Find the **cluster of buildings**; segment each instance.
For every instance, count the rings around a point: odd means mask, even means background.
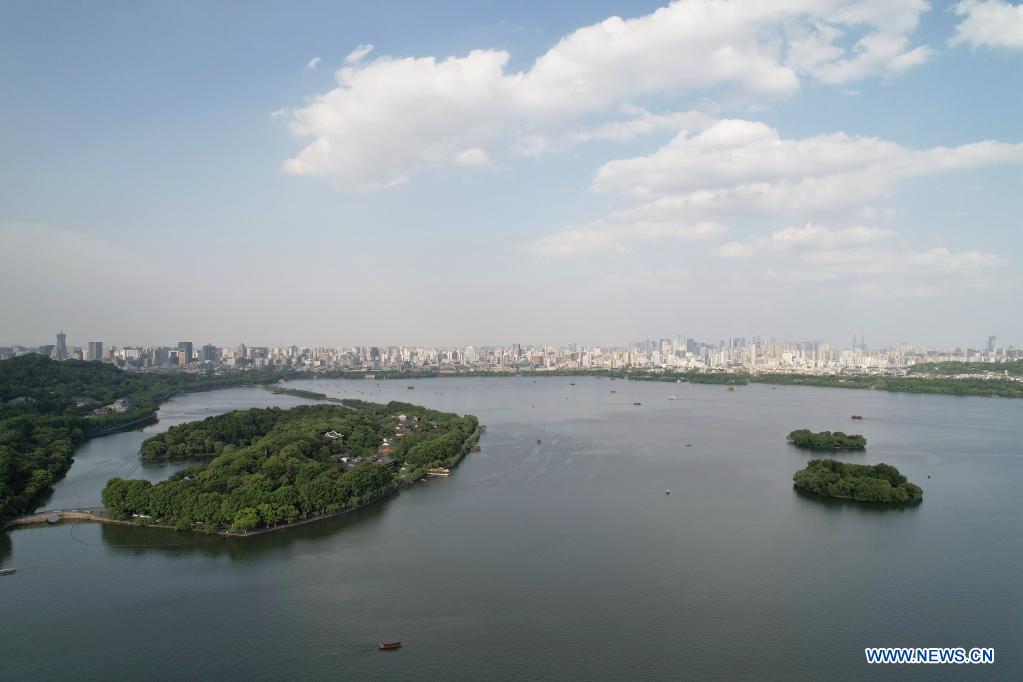
[[[639,369],[690,372],[802,372],[820,374],[845,372],[896,373],[919,363],[952,361],[992,363],[1023,359],[1023,349],[999,347],[995,336],[990,336],[983,348],[936,349],[909,344],[870,349],[862,336],[854,336],[851,346],[842,349],[816,340],[786,341],[756,337],[738,337],[711,343],[683,336],[635,341],[617,346],[556,346],[524,345],[445,347],[395,346],[310,347],[288,346],[196,346],[189,340],[170,346],[106,346],[100,341],[92,341],[83,346],[68,346],[65,333],[59,332],[55,344],[36,347],[0,347],[0,359],[27,353],[39,353],[57,360],[75,359],[107,362],[128,370],[161,370],[204,371],[210,369],[289,369],[318,372],[478,372],[569,371]]]

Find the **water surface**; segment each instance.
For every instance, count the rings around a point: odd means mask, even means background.
[[[19,573],[0,580],[3,675],[15,678],[137,679],[141,677],[552,679],[720,678],[751,679],[918,677],[1013,679],[1021,674],[1023,515],[1015,498],[1023,486],[1023,401],[753,385],[729,393],[722,387],[552,377],[394,381],[293,381],[294,386],[337,396],[382,401],[397,399],[478,416],[487,427],[482,453],[470,455],[451,477],[424,482],[378,505],[338,519],[247,539],[227,539],[158,530],[82,524],[19,530],[0,537],[0,556]],[[785,444],[785,434],[796,427],[860,432],[868,439],[867,453],[842,455],[847,461],[892,463],[926,491],[919,507],[888,509],[803,497],[792,490],[791,475],[812,455]],[[103,483],[113,474],[164,478],[173,468],[138,468],[137,446],[148,433],[227,409],[308,402],[250,387],[175,398],[146,432],[115,435],[88,443],[47,507],[96,502]],[[986,668],[874,669],[863,663],[865,645],[995,646],[997,664]],[[407,645],[396,653],[373,650],[379,639],[402,639]]]

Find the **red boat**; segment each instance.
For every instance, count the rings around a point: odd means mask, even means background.
[[[403,644],[399,641],[394,641],[390,642],[378,642],[378,650],[384,651],[385,650],[392,650],[400,648]]]

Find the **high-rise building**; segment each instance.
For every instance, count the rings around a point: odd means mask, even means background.
[[[192,360],[193,345],[191,341],[183,341],[178,343],[178,360],[180,365],[190,364]]]
[[[988,338],[987,348],[988,352],[994,352],[997,348],[997,335],[990,335]]]
[[[66,342],[66,336],[61,330],[56,336],[55,359],[62,362],[68,358]]]
[[[218,348],[211,344],[207,344],[202,347],[201,360],[204,362],[217,362]]]
[[[102,360],[103,352],[103,343],[100,341],[88,342],[88,350],[87,359],[90,361],[98,361]]]

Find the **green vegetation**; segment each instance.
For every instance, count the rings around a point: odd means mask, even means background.
[[[264,388],[274,394],[288,395],[296,397],[314,400],[326,400],[337,401],[336,399],[332,399],[322,393],[300,389],[290,388],[274,385],[269,385]]]
[[[992,374],[1014,376],[1023,376],[1023,360],[1018,361],[990,363],[991,362],[959,362],[953,361],[933,363],[921,363],[913,366],[907,371],[911,374],[932,375],[938,374],[943,375],[973,374],[978,375]]]
[[[220,375],[177,373],[127,373],[105,363],[76,361],[56,362],[35,353],[0,361],[0,520],[34,508],[70,467],[74,450],[89,438],[153,420],[158,404],[176,393],[230,386],[268,383],[276,381],[286,375],[255,371]]]
[[[796,446],[816,450],[836,450],[840,449],[851,450],[863,450],[866,445],[866,440],[861,434],[848,435],[842,432],[832,432],[828,431],[818,432],[812,432],[807,429],[797,429],[788,434],[787,440]]]
[[[405,371],[337,371],[314,373],[319,378],[363,379],[368,373],[375,380],[453,377],[579,377],[583,376],[606,377],[639,381],[687,382],[697,384],[733,384],[740,386],[753,383],[861,389],[963,396],[987,396],[1023,398],[1023,382],[1002,378],[983,377],[958,379],[932,376],[946,371],[927,371],[922,363],[909,371],[917,376],[894,377],[861,374],[813,375],[790,373],[773,373],[752,375],[745,372],[696,372],[652,371],[639,369],[587,370],[470,371],[442,372],[425,370]],[[1009,376],[1023,376],[1023,361],[1011,363],[940,363],[940,368],[949,365],[948,374],[976,373],[973,369],[963,370],[963,366],[978,367],[980,372],[994,372],[996,376],[1008,370]]]
[[[760,374],[749,379],[756,383],[881,390],[895,392],[939,394],[962,396],[990,396],[1023,398],[1023,382],[1010,380],[988,379],[964,379],[913,377],[893,377],[866,375],[849,375]]]
[[[829,459],[813,459],[804,468],[793,475],[794,487],[798,490],[818,495],[865,502],[894,503],[922,502],[923,492],[920,487],[909,482],[896,468],[886,464],[869,465],[851,464]]]
[[[430,467],[455,465],[478,439],[481,431],[475,416],[462,417],[396,401],[383,405],[346,399],[343,405],[317,405],[237,411],[177,426],[142,443],[141,453],[148,460],[173,460],[213,457],[209,461],[155,485],[139,480],[111,479],[102,492],[103,504],[115,518],[148,517],[153,522],[185,529],[199,527],[207,531],[239,531],[339,513],[363,505],[419,478]],[[394,442],[389,456],[402,468],[395,474],[376,453],[385,437]],[[328,438],[327,432],[343,433],[343,438]]]

